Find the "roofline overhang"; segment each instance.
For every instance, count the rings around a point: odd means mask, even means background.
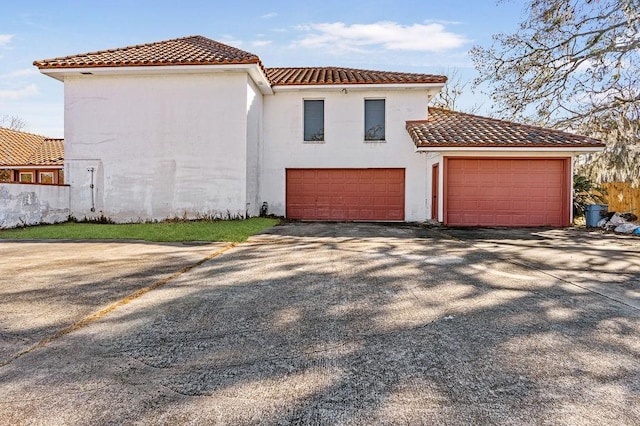
[[[308,91],[318,90],[320,91],[347,90],[361,91],[372,90],[422,90],[428,89],[439,92],[446,83],[369,83],[367,84],[299,84],[273,85],[272,89],[274,93],[283,92]]]
[[[542,152],[555,153],[559,152],[566,153],[571,153],[575,155],[587,153],[601,152],[604,151],[605,147],[416,147],[415,152],[426,152],[463,153],[469,153],[482,152],[486,153],[497,152],[521,153]]]
[[[78,76],[89,78],[93,75],[111,75],[162,74],[192,74],[214,72],[247,72],[261,92],[266,95],[273,94],[271,85],[259,63],[252,63],[248,64],[225,64],[203,65],[178,65],[136,66],[94,67],[45,68],[39,68],[40,73],[63,82],[66,76]]]
[[[0,164],[0,170],[5,169],[39,169],[37,170],[44,169],[61,169],[65,166],[63,165],[53,165],[47,164],[48,165],[26,164],[28,165],[22,164],[18,165],[6,164]]]

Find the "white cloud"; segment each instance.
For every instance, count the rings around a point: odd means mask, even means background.
[[[11,41],[14,36],[13,34],[0,34],[0,46],[2,46],[7,45]]]
[[[436,20],[428,19],[424,21],[422,21],[426,24],[437,23],[445,25],[458,25],[462,24],[462,21],[441,20]]]
[[[252,42],[251,41],[251,46],[254,47],[259,47],[268,45],[272,43],[272,41],[270,40],[257,40]]]
[[[0,100],[18,100],[27,97],[35,95],[39,93],[37,86],[34,84],[30,84],[22,88],[11,90],[0,90]]]
[[[363,51],[366,47],[380,47],[386,50],[440,52],[461,47],[469,41],[462,35],[446,31],[444,25],[440,23],[416,24],[406,26],[393,22],[384,21],[370,24],[356,24],[348,25],[342,22],[309,24],[297,27],[298,30],[309,33],[300,39],[292,43],[292,47],[312,48],[324,48],[337,52]]]
[[[17,78],[33,76],[40,73],[34,68],[24,68],[26,69],[21,69],[8,72],[0,75],[0,80],[16,79]]]
[[[271,13],[267,13],[259,17],[262,19],[270,19],[276,17],[278,14],[275,12],[269,12]]]
[[[227,34],[225,34],[219,39],[222,43],[230,45],[234,47],[240,48],[243,44],[243,41],[234,37],[234,36]]]

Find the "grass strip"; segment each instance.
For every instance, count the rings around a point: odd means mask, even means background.
[[[157,242],[208,241],[213,242],[241,242],[246,241],[248,237],[277,224],[279,220],[271,218],[251,218],[242,220],[198,221],[120,224],[106,224],[67,222],[59,224],[35,226],[15,229],[0,230],[0,239],[26,239],[30,240],[51,239],[79,240],[94,239],[139,240]]]

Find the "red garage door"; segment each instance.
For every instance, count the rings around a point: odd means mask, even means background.
[[[287,169],[286,174],[286,203],[287,217],[293,219],[320,220],[387,221],[404,221],[404,185],[405,173],[404,169]]]
[[[446,172],[445,191],[445,224],[464,226],[569,226],[569,210],[568,187],[570,183],[570,159],[491,159],[449,158],[445,161]]]

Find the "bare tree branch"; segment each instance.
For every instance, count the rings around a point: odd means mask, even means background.
[[[26,122],[21,118],[17,116],[11,116],[3,113],[0,117],[0,127],[7,128],[13,130],[19,130],[17,131],[23,130],[26,126]]]
[[[584,133],[607,141],[607,151],[593,159],[597,162],[590,169],[593,177],[599,181],[614,179],[624,179],[640,184],[640,156],[636,148],[640,145],[639,121],[640,117],[640,0],[529,0],[526,5],[527,15],[521,23],[518,33],[494,35],[491,47],[475,46],[470,53],[480,76],[474,82],[475,86],[488,84],[488,92],[495,104],[495,114],[501,118],[525,121]]]

